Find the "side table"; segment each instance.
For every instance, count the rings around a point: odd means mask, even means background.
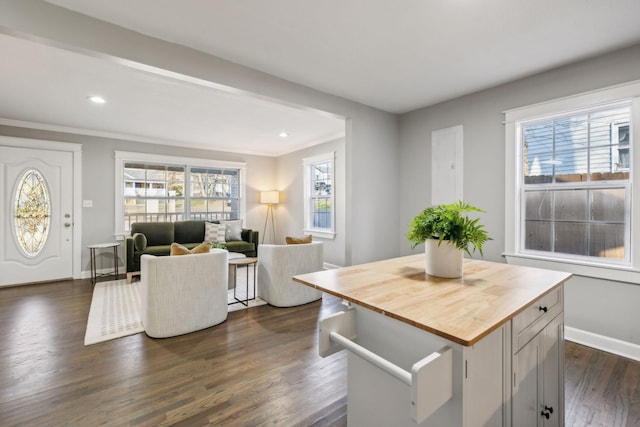
[[[256,297],[256,270],[257,258],[251,257],[247,257],[243,258],[235,258],[229,259],[229,269],[233,266],[234,274],[234,299],[237,301],[229,304],[234,304],[238,302],[248,307],[249,300],[254,300]],[[239,299],[236,294],[237,284],[237,269],[240,265],[240,267],[244,266],[246,269],[246,292],[244,300]],[[249,299],[249,266],[253,266],[253,297]]]
[[[90,252],[90,259],[91,269],[92,283],[95,284],[97,279],[97,277],[110,276],[112,273],[101,274],[97,274],[96,257],[96,249],[106,249],[113,248],[114,264],[114,269],[115,279],[117,279],[119,273],[118,268],[118,250],[119,242],[110,242],[108,243],[100,243],[88,245]]]
[[[231,290],[235,287],[236,279],[235,272],[236,274],[236,269],[232,264],[228,264],[228,289]],[[244,253],[229,252],[229,258],[228,256],[229,261],[233,259],[243,258],[243,259],[247,257]]]

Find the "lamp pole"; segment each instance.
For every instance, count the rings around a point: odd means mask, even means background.
[[[271,217],[272,244],[275,242],[275,225],[274,216],[273,205],[279,203],[279,192],[275,190],[271,191],[264,191],[260,193],[260,203],[268,204],[268,207],[263,230],[262,243],[264,244],[265,239],[266,235],[267,225],[269,221],[269,217]]]
[[[267,225],[269,218],[270,217],[271,217],[271,221],[272,239],[275,239],[275,226],[274,222],[273,205],[272,203],[269,203],[263,231],[262,242],[260,242],[264,244],[264,242],[266,235]]]

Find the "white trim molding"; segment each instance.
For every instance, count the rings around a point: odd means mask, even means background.
[[[631,229],[629,246],[630,256],[626,263],[603,260],[584,260],[556,257],[547,257],[542,254],[523,253],[520,249],[520,230],[521,206],[518,179],[522,174],[522,155],[518,147],[520,123],[542,117],[547,117],[562,112],[582,110],[624,101],[631,102],[632,144],[640,144],[640,87],[640,80],[627,83],[514,109],[504,111],[505,119],[505,228],[504,255],[510,263],[574,272],[582,276],[609,279],[639,284],[640,270],[640,233],[632,231],[640,225],[640,185],[632,185],[637,174],[632,170],[630,193],[630,225]],[[640,150],[631,149],[633,168],[640,168]]]
[[[323,264],[323,269],[327,270],[331,269],[335,269],[342,268],[341,266],[325,262]]]
[[[313,156],[302,159],[303,165],[303,182],[304,188],[303,192],[304,198],[304,227],[303,232],[310,234],[315,237],[327,239],[334,239],[336,234],[335,213],[336,209],[335,202],[335,190],[336,186],[335,180],[336,176],[335,165],[335,150],[327,153]],[[331,229],[320,229],[311,227],[312,223],[311,215],[312,215],[310,203],[312,196],[310,186],[312,181],[311,172],[311,166],[323,162],[330,162],[331,166],[331,192],[330,196],[331,200]]]
[[[518,265],[567,272],[575,275],[580,276],[616,281],[625,283],[636,284],[640,283],[640,271],[629,267],[606,265],[594,263],[589,264],[584,262],[580,262],[564,259],[551,259],[544,257],[538,257],[528,254],[502,253],[508,264]]]
[[[638,361],[640,361],[640,345],[597,334],[567,326],[564,327],[565,340],[588,346],[600,350]]]

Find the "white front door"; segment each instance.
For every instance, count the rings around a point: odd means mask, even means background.
[[[67,152],[5,146],[0,147],[0,286],[71,278],[73,274],[73,153]]]

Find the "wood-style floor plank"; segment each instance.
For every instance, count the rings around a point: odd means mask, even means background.
[[[168,339],[153,339],[141,334],[89,346],[82,345],[93,288],[87,280],[0,289],[0,331],[4,341],[0,351],[0,426],[44,425],[244,425],[295,425],[308,419],[319,425],[332,425],[337,418],[335,410],[345,412],[346,380],[346,356],[340,354],[324,359],[318,356],[316,335],[318,318],[340,310],[340,300],[332,298],[299,307],[279,308],[264,306],[230,313],[227,322],[198,332]],[[325,408],[330,408],[330,423],[323,424]]]
[[[636,427],[640,426],[640,362],[635,361],[597,350],[567,342],[565,354],[565,417],[567,426],[615,426]]]
[[[88,279],[0,289],[0,426],[103,425],[157,426],[172,425],[194,426],[211,425],[240,426],[346,426],[346,355],[342,352],[323,359],[317,355],[317,323],[319,318],[341,310],[342,306],[337,298],[326,296],[322,301],[291,308],[257,307],[230,313],[227,322],[199,332],[166,339],[153,339],[141,334],[89,346],[83,344],[85,329],[93,288]],[[640,363],[568,342],[566,348],[566,426],[640,427]]]

